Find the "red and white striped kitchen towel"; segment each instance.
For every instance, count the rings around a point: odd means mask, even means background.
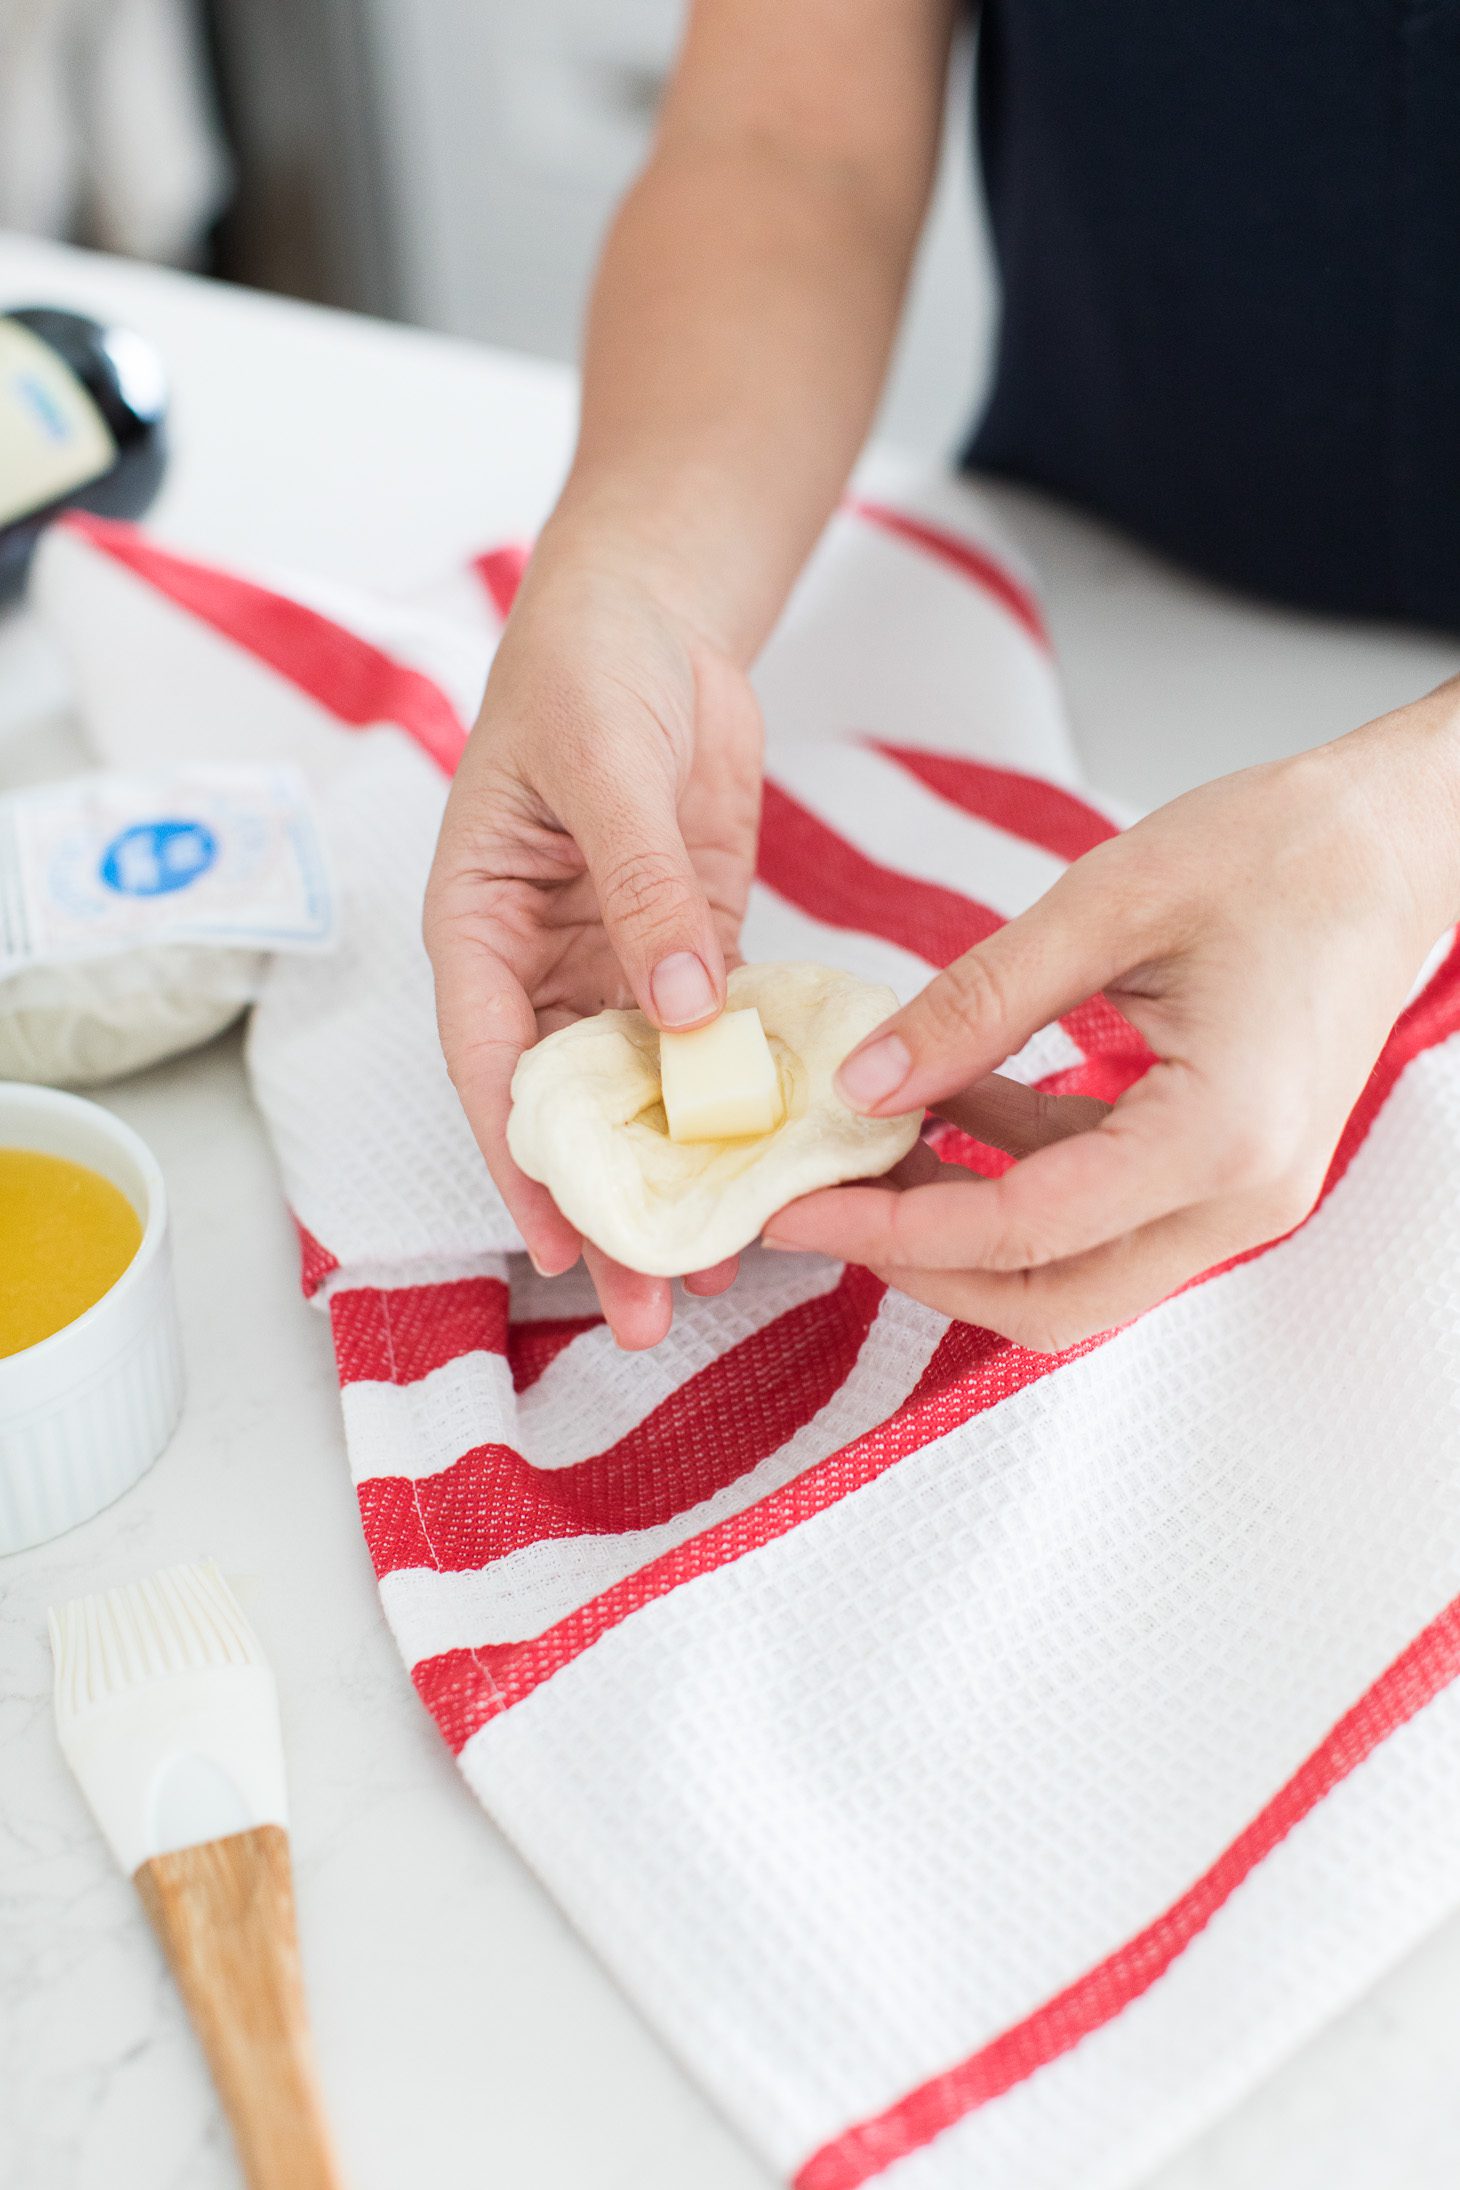
[[[97,755],[112,763],[287,754],[318,780],[345,903],[342,953],[277,961],[253,1021],[249,1059],[304,1240],[305,1287],[331,1315],[361,1516],[397,1641],[468,1782],[691,2069],[796,2190],[1087,2190],[1128,2183],[1235,2098],[1460,1900],[1460,952],[1442,953],[1396,1029],[1342,1142],[1318,1210],[1293,1236],[1211,1276],[1118,1334],[1046,1359],[911,1304],[862,1271],[754,1253],[729,1297],[682,1303],[671,1340],[647,1357],[618,1354],[578,1277],[545,1285],[519,1255],[439,1062],[417,907],[445,787],[521,557],[498,550],[425,605],[372,602],[294,581],[261,585],[183,559],[130,530],[97,525],[50,542],[36,590],[72,646]],[[966,488],[943,485],[904,507],[852,506],[832,526],[759,673],[770,728],[770,788],[747,953],[843,964],[910,992],[1112,826],[1078,789],[1038,606]],[[1051,1085],[1114,1094],[1141,1065],[1125,1023],[1097,1002],[1037,1037],[1014,1068]]]

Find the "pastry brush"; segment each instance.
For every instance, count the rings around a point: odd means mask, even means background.
[[[250,2190],[342,2190],[316,2082],[297,1944],[277,1694],[259,1643],[220,1572],[210,1563],[170,1567],[148,1579],[52,1608],[49,1621],[56,1670],[55,1707],[61,1747],[116,1858],[134,1881],[182,1993],[229,2120]]]

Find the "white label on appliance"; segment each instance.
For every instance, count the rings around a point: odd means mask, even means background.
[[[117,445],[87,389],[80,383],[62,358],[32,331],[14,320],[0,319],[0,522],[9,522],[43,508],[105,473],[115,460]]]
[[[304,777],[292,767],[199,766],[152,776],[93,774],[0,799],[0,977],[30,965],[63,963],[160,944],[203,944],[263,951],[328,949],[336,939],[336,906],[321,838]]]

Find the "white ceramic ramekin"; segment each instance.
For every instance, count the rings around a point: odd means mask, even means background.
[[[107,1293],[74,1322],[20,1353],[0,1357],[0,1553],[12,1552],[46,1539],[90,1517],[132,1485],[160,1454],[175,1427],[183,1392],[182,1358],[171,1272],[166,1195],[161,1169],[143,1141],[109,1111],[82,1098],[29,1084],[0,1081],[0,1147],[24,1147],[88,1165],[114,1183],[133,1205],[144,1228],[141,1243],[130,1265]]]

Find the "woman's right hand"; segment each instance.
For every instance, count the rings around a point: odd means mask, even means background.
[[[606,559],[559,550],[548,534],[530,569],[492,668],[483,707],[451,789],[426,898],[425,936],[435,975],[439,1027],[448,1068],[484,1157],[538,1269],[557,1275],[585,1253],[607,1319],[622,1346],[650,1347],[666,1334],[672,1311],[670,1282],[627,1271],[584,1243],[546,1191],[516,1168],[505,1145],[511,1078],[520,1054],[541,1036],[587,1013],[636,1003],[661,1029],[696,1025],[721,1009],[753,871],[760,805],[762,734],[758,705],[742,668],[666,603],[662,590],[604,567]],[[689,1291],[717,1292],[733,1280],[733,1263],[685,1280]]]

